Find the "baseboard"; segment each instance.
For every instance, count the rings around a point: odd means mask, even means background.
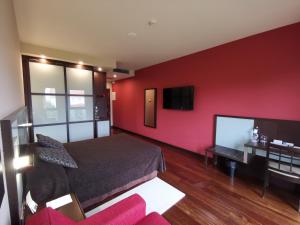
[[[204,159],[205,157],[203,154],[197,153],[184,148],[173,145],[156,139],[146,136],[143,135],[132,131],[115,126],[112,126],[112,128],[118,129],[127,133],[141,137],[147,139],[151,141],[154,141],[170,147],[175,150],[176,150],[186,153],[184,154],[189,154],[195,157],[195,156],[199,158]]]

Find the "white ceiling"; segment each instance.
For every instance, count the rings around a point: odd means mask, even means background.
[[[248,36],[300,21],[300,0],[146,0],[14,0],[18,27],[21,41],[45,47],[80,53],[97,57],[104,57],[117,59],[119,66],[131,69],[138,69],[212,47]],[[150,27],[147,22],[151,19],[156,19],[158,23]],[[135,32],[137,36],[132,38],[127,35],[131,32]]]

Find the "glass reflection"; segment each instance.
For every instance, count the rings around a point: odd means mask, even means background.
[[[66,122],[65,101],[65,97],[63,96],[46,95],[42,96],[38,95],[33,95],[32,98],[33,118],[33,122],[35,125],[38,124],[44,124],[55,123]],[[53,90],[49,90],[47,91],[52,91],[53,93]]]
[[[69,115],[70,121],[74,121],[91,120],[93,119],[93,99],[92,97],[74,96],[70,96],[69,99]]]
[[[70,99],[70,107],[72,108],[76,108],[85,107],[85,98],[82,96],[71,96]],[[70,90],[70,94],[79,95],[84,95],[85,93],[85,91],[83,90]]]

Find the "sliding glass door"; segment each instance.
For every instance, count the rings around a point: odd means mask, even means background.
[[[68,103],[68,117],[70,122],[68,126],[69,132],[70,141],[82,140],[92,138],[94,137],[94,127],[93,122],[94,118],[93,107],[93,72],[89,70],[74,68],[66,68],[67,81]]]
[[[28,73],[25,80],[26,85],[25,90],[25,94],[27,98],[27,103],[31,116],[31,120],[33,124],[32,135],[36,140],[36,134],[39,133],[52,137],[62,142],[74,141],[92,138],[96,135],[94,109],[94,101],[95,97],[94,92],[93,71],[93,67],[79,66],[74,64],[54,63],[50,63],[34,58],[29,60],[25,66],[25,73]]]
[[[64,67],[62,66],[48,64],[36,62],[29,62],[30,80],[31,93],[32,113],[32,117],[34,136],[36,138],[35,134],[40,133],[50,136],[63,142],[67,142],[67,126],[66,99],[65,82]]]

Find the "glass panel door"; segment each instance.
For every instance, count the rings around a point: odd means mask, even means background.
[[[35,57],[23,56],[24,69],[24,81],[25,87],[31,87],[26,94],[26,103],[32,116],[32,120],[33,126],[30,134],[32,139],[36,140],[36,134],[39,133],[49,136],[63,142],[94,138],[95,117],[94,112],[94,100],[95,96],[94,91],[94,84],[93,80],[94,74],[93,67],[89,66],[77,66],[74,64],[47,59],[44,63]],[[105,74],[102,81],[105,82]],[[28,73],[26,68],[30,68]]]
[[[64,94],[65,92],[64,81],[64,67],[62,66],[53,65],[41,63],[33,62],[29,62],[30,74],[31,93],[45,93],[60,94]]]
[[[65,125],[50,125],[52,126],[48,126],[34,127],[34,140],[37,141],[36,136],[36,134],[42,134],[48,136],[57,140],[64,143],[67,142],[67,126]]]
[[[93,95],[93,72],[89,70],[82,69],[76,68],[67,68],[66,71],[67,74],[68,94],[81,95]]]
[[[89,120],[93,120],[93,97],[75,96],[69,96],[69,101],[68,99],[69,105],[69,121],[72,122],[84,121]]]
[[[66,121],[66,111],[65,96],[45,95],[32,95],[32,104],[33,124],[36,125],[42,124],[61,123],[65,123]]]
[[[94,127],[93,122],[89,122],[87,123],[79,123],[69,124],[70,136],[70,141],[78,141],[88,139],[92,139],[94,136]]]

